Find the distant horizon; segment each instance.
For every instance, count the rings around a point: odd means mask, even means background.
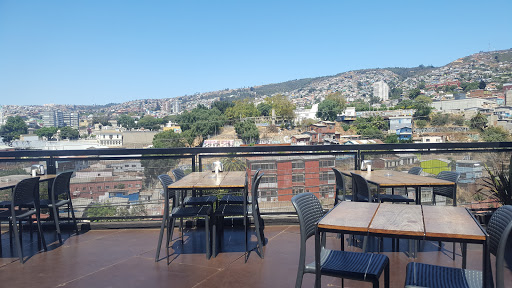
[[[355,70],[399,67],[412,68],[421,65],[439,67],[475,53],[510,49],[512,45],[508,11],[512,11],[512,1],[494,0],[484,3],[477,1],[432,1],[426,4],[405,1],[352,3],[333,1],[314,3],[307,1],[260,1],[256,3],[242,3],[234,1],[170,3],[166,1],[136,2],[116,0],[106,2],[95,0],[84,2],[54,1],[50,3],[28,0],[23,2],[6,0],[0,3],[0,105],[102,105],[145,99],[171,98],[229,89],[259,86],[307,78],[330,76]],[[492,13],[474,13],[484,7],[492,7]]]

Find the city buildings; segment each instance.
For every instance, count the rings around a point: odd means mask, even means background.
[[[387,101],[389,98],[389,89],[390,91],[388,84],[381,80],[373,84],[373,94],[376,98],[377,97],[382,101]]]
[[[63,127],[68,126],[78,130],[79,124],[79,116],[77,112],[64,112],[57,110],[52,110],[48,111],[42,111],[43,125],[45,127]]]

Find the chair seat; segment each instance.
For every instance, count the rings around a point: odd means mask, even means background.
[[[210,196],[192,197],[190,196],[185,198],[183,204],[186,205],[213,205],[217,201],[217,197],[215,196]]]
[[[36,214],[36,210],[35,209],[31,209],[29,210],[15,210],[15,214],[16,218],[25,218],[32,215]],[[12,214],[10,210],[6,210],[8,211],[4,211],[0,212],[0,218],[4,218],[5,219],[9,218],[9,220],[12,216]]]
[[[401,195],[396,195],[383,194],[379,195],[380,202],[387,202],[406,203],[411,203],[415,202],[415,200]]]
[[[53,206],[51,200],[47,199],[44,199],[40,200],[40,207],[45,208],[52,208]],[[66,199],[67,200],[59,200],[55,203],[56,207],[59,207],[69,203],[70,200]]]
[[[244,214],[244,209],[243,205],[238,205],[232,204],[234,205],[228,204],[220,204],[215,211],[215,216],[243,216]],[[246,210],[248,210],[247,207]]]
[[[203,216],[205,217],[211,215],[212,211],[212,207],[208,205],[203,205],[205,206],[185,207],[176,207],[172,210],[171,217],[178,218],[184,217]]]
[[[352,279],[379,279],[386,265],[390,262],[387,256],[380,254],[365,253],[323,249],[322,249],[320,258],[321,274],[331,276]],[[315,262],[306,265],[305,272],[314,273],[315,269]]]
[[[460,287],[471,288],[482,287],[482,281],[483,273],[480,271],[470,270],[419,263],[411,262],[407,265],[406,274],[406,281],[405,285],[409,285],[436,288],[438,287],[443,288],[456,288]]]
[[[220,201],[219,200],[219,205],[226,204],[244,204],[244,196],[232,195],[224,195]],[[249,201],[246,202],[249,203]]]

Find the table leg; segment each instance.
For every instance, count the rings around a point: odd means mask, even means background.
[[[489,287],[488,274],[489,274],[488,267],[489,269],[488,248],[487,242],[486,240],[483,244],[483,256],[482,254],[483,262],[483,286],[481,287]]]
[[[166,196],[166,200],[164,202],[165,208],[164,206],[164,211],[159,237],[157,249],[156,251],[155,262],[157,262],[160,254],[161,247],[163,236],[163,232],[164,234],[166,224],[168,219],[169,213],[168,214],[169,205],[168,196],[166,192],[165,198]],[[168,229],[171,229],[169,226]],[[174,228],[173,226],[172,229]]]
[[[316,227],[315,230],[315,286],[316,288],[320,288],[321,284],[320,264],[320,253],[321,249],[320,245],[320,233],[318,227]]]

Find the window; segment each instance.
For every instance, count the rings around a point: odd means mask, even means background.
[[[330,167],[334,167],[334,160],[320,160],[319,163],[319,167],[321,168]]]
[[[260,199],[265,202],[266,201],[270,202],[271,201],[277,201],[278,197],[278,194],[276,189],[271,189],[269,190],[260,190]]]
[[[259,170],[257,169],[266,170],[276,170],[276,163],[256,163],[251,165],[252,170]]]
[[[304,174],[292,174],[292,182],[302,182],[302,184],[305,180],[305,178]]]
[[[334,186],[330,185],[323,185],[325,186],[320,186],[319,192],[321,196],[321,197],[326,198],[330,198],[334,197]]]
[[[319,176],[320,180],[319,178],[320,181],[324,181],[333,182],[334,184],[335,178],[334,172],[330,171],[322,171]]]
[[[132,184],[128,184],[128,187],[131,188],[132,186]]]
[[[298,195],[296,194],[304,193],[305,191],[304,187],[293,187],[292,191],[293,195]]]
[[[139,184],[134,185],[138,188],[140,188],[142,186]]]
[[[295,161],[297,162],[292,162],[292,169],[304,169],[305,167],[305,163],[301,161]]]
[[[85,191],[86,189],[86,187],[83,187],[82,190]]]
[[[111,186],[107,185],[106,184],[105,189],[110,189],[110,187]]]
[[[136,165],[132,165],[132,167],[136,167]]]
[[[97,189],[100,190],[103,188],[101,186],[97,186]]]
[[[262,183],[277,183],[277,176],[275,175],[265,175],[261,177],[260,183],[264,184]]]

